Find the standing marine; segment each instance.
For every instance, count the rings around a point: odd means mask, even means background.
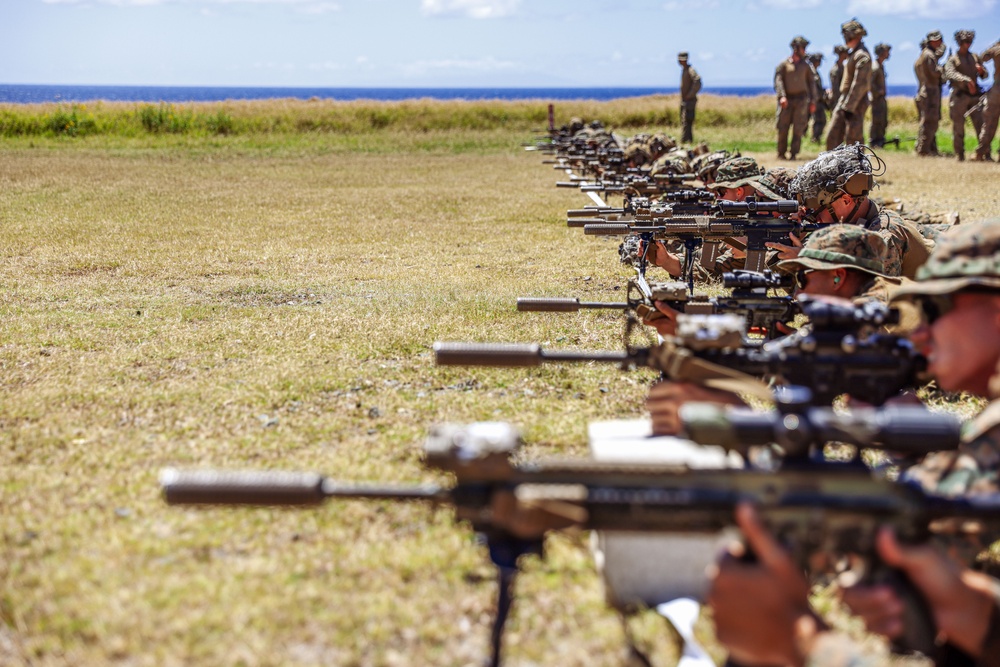
[[[836,60],[830,71],[830,78],[831,86],[829,94],[829,107],[832,111],[836,106],[840,96],[840,88],[843,77],[844,65],[849,53],[847,47],[843,45],[837,45],[833,48]]]
[[[876,58],[872,65],[872,77],[870,97],[871,101],[871,113],[872,117],[870,129],[870,145],[874,147],[881,147],[885,145],[885,141],[888,118],[886,95],[887,88],[884,64],[890,57],[891,45],[880,43],[874,47]]]
[[[992,161],[991,150],[991,145],[995,135],[1000,117],[1000,72],[1000,39],[990,46],[979,56],[984,64],[992,60],[994,64],[994,82],[985,97],[984,102],[982,127],[979,134],[979,140],[977,148],[976,159],[982,161]]]
[[[823,85],[820,69],[823,60],[823,56],[820,52],[807,55],[807,60],[813,69],[814,95],[816,103],[815,110],[812,115],[812,124],[811,139],[813,143],[819,143],[822,139],[827,120],[827,113],[830,107],[828,95]]]
[[[975,34],[974,30],[958,30],[954,35],[959,50],[949,57],[944,67],[944,78],[950,84],[949,112],[952,123],[953,147],[957,159],[962,162],[965,158],[965,120],[967,112],[973,124],[977,138],[982,128],[982,115],[979,104],[982,91],[978,84],[978,78],[986,78],[987,74],[978,55],[970,50]]]
[[[938,61],[944,53],[943,37],[941,31],[931,31],[921,43],[922,50],[913,66],[918,84],[918,91],[915,101],[919,116],[918,136],[915,150],[918,155],[929,156],[939,155],[936,139],[936,134],[940,120],[941,98],[941,87],[942,79]]]
[[[806,60],[806,48],[810,42],[801,36],[796,36],[790,43],[792,54],[777,66],[774,77],[774,87],[777,97],[776,125],[777,129],[777,155],[779,159],[787,159],[788,141],[788,130],[792,129],[791,150],[791,159],[795,159],[801,147],[801,139],[807,128],[810,115],[815,111],[815,91],[813,69]]]
[[[695,115],[697,100],[697,94],[700,90],[702,85],[701,79],[695,69],[689,65],[689,54],[681,51],[678,55],[678,63],[682,70],[680,86],[680,117],[682,128],[681,143],[693,143],[693,133],[692,129]]]
[[[868,95],[870,90],[872,62],[870,54],[862,40],[867,33],[863,26],[855,18],[841,25],[841,32],[849,52],[844,68],[840,89],[840,95],[832,116],[826,146],[828,151],[843,143],[849,144],[864,143],[863,129],[864,117],[868,107]]]

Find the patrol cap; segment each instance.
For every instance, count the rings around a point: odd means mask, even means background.
[[[889,53],[891,49],[891,45],[884,43],[877,43],[874,48],[874,52],[877,54],[885,53]]]
[[[806,239],[803,247],[796,258],[778,262],[777,267],[783,270],[794,271],[801,269],[828,270],[839,268],[852,269],[883,277],[889,277],[884,273],[888,251],[887,246],[881,235],[857,225],[839,224],[832,224],[809,235]]]
[[[678,55],[678,60],[682,62],[687,62],[689,58],[689,56],[688,52],[679,52]]]
[[[959,30],[954,33],[955,42],[960,44],[967,42],[971,44],[973,42],[975,35],[975,30]]]
[[[751,183],[756,183],[766,171],[759,165],[753,157],[741,156],[723,162],[718,168],[715,181],[710,187],[711,189],[734,188]]]
[[[785,167],[776,167],[766,171],[754,185],[756,190],[769,199],[776,201],[794,199],[790,190],[790,184],[796,175],[796,170]]]
[[[929,32],[926,37],[926,40],[928,43],[934,41],[943,41],[943,35],[940,30],[934,30],[936,31]]]
[[[791,41],[790,45],[793,49],[797,47],[806,48],[810,42],[803,36],[795,36]]]
[[[860,22],[855,19],[853,19],[842,24],[841,29],[842,35],[849,40],[860,35],[862,37],[868,34]]]
[[[958,225],[939,237],[935,248],[924,265],[918,269],[915,281],[899,290],[893,299],[924,295],[934,296],[951,294],[967,288],[985,288],[1000,291],[1000,218],[992,218],[978,223]]]

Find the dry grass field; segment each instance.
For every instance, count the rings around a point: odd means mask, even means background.
[[[405,131],[389,129],[356,134],[322,133],[280,136],[14,137],[0,140],[0,630],[0,665],[78,666],[472,665],[484,655],[495,586],[484,550],[447,512],[415,504],[339,501],[308,511],[167,508],[159,496],[157,473],[165,466],[301,469],[350,480],[443,481],[420,466],[422,439],[434,422],[497,419],[519,423],[529,443],[527,456],[583,455],[588,420],[640,416],[649,373],[593,366],[506,370],[436,368],[429,352],[434,340],[537,341],[549,346],[609,349],[619,346],[620,320],[609,313],[554,317],[514,312],[517,295],[573,295],[595,300],[615,300],[627,277],[613,245],[564,227],[564,211],[584,204],[582,194],[553,187],[557,174],[518,146],[531,132],[500,128]],[[624,665],[626,656],[618,618],[606,608],[583,536],[549,538],[547,559],[527,562],[506,641],[510,665]],[[958,210],[964,222],[1000,214],[996,165],[917,159],[904,151],[888,150],[884,194],[926,211]],[[771,142],[766,121],[704,129],[713,147]],[[662,664],[673,664],[677,648],[665,625],[648,615],[639,622]],[[773,148],[755,155],[768,164]]]

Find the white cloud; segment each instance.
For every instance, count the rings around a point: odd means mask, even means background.
[[[423,60],[403,65],[402,70],[408,74],[423,74],[433,70],[435,71],[450,70],[488,72],[517,69],[520,64],[510,61],[504,61],[498,60],[492,56],[479,59],[459,59]]]
[[[611,57],[611,61],[614,62],[619,62],[623,59],[623,55],[620,51],[616,51],[612,53]]]
[[[952,19],[980,17],[989,14],[997,4],[997,0],[950,0],[946,2],[939,0],[849,0],[847,5],[848,13],[862,15],[898,15],[925,18]]]
[[[515,14],[522,0],[421,0],[421,10],[425,15],[438,16],[461,16],[477,19],[501,18]]]
[[[911,51],[916,52],[918,48],[917,44],[911,41],[904,41],[897,46],[893,46],[893,51],[900,52],[909,52]]]

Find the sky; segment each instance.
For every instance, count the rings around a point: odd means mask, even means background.
[[[970,27],[978,32],[973,48],[981,51],[1000,37],[1000,0],[167,0],[0,0],[0,84],[37,84],[298,87],[677,87],[679,80],[676,52],[687,51],[705,86],[769,86],[777,63],[789,54],[789,40],[800,33],[811,41],[809,50],[827,54],[821,70],[826,78],[834,45],[842,42],[838,26],[855,16],[866,26],[868,48],[882,41],[894,46],[887,67],[890,85],[915,84],[912,65],[919,52],[918,42],[931,30],[941,29],[951,47],[955,30]]]

